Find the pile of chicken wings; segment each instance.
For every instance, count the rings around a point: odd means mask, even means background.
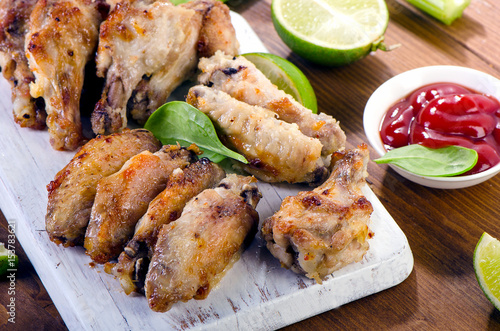
[[[82,132],[81,113],[91,113],[92,130],[96,134],[107,134],[117,132],[126,127],[129,116],[142,125],[150,114],[166,101],[171,92],[195,73],[199,58],[212,55],[218,50],[234,55],[239,47],[230,18],[228,7],[218,0],[195,0],[176,6],[166,0],[10,0],[0,2],[0,64],[4,77],[11,83],[14,120],[22,126],[37,129],[48,128],[52,148],[59,150],[74,150],[82,145],[87,139]],[[85,85],[90,91],[99,81],[97,77],[104,79],[100,98],[91,109],[81,109],[82,104],[88,105],[81,98]]]
[[[369,248],[368,240],[373,234],[369,228],[372,205],[362,194],[369,158],[367,145],[346,151],[346,137],[338,122],[327,113],[314,114],[276,86],[246,58],[237,54],[239,46],[226,4],[216,0],[195,0],[176,6],[165,0],[11,0],[0,4],[0,64],[5,78],[11,83],[14,119],[19,125],[36,129],[48,128],[51,145],[58,150],[78,150],[73,158],[49,183],[46,228],[50,240],[65,247],[81,245],[94,263],[106,264],[106,270],[117,277],[125,293],[144,293],[153,311],[166,312],[177,302],[205,298],[220,278],[259,231],[272,255],[286,268],[320,283],[334,271],[363,258]],[[162,145],[152,133],[144,129],[127,129],[127,120],[132,119],[141,125],[165,101],[173,90],[188,78],[196,81],[187,94],[186,101],[209,117],[225,145],[243,155],[249,163],[233,162],[246,175],[233,175],[201,155],[197,146]],[[257,179],[264,182],[308,183],[313,189],[284,199],[277,213],[260,223],[256,207],[262,196],[256,184]],[[103,80],[100,98],[90,111],[91,124],[95,137],[83,137],[81,124],[82,96],[89,73]]]

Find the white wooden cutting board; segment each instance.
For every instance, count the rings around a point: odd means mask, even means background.
[[[364,192],[374,208],[371,227],[376,236],[369,241],[370,249],[362,262],[350,265],[334,273],[321,285],[280,267],[279,263],[267,250],[259,234],[239,260],[205,300],[177,304],[167,313],[155,313],[149,309],[145,297],[138,295],[125,295],[116,279],[103,271],[101,267],[90,267],[90,261],[81,247],[71,248],[60,247],[49,241],[44,222],[47,200],[46,186],[73,156],[74,152],[57,152],[51,148],[47,132],[20,128],[13,122],[9,85],[2,78],[0,86],[0,207],[9,222],[15,223],[17,239],[26,252],[69,329],[74,330],[179,330],[267,330],[279,328],[388,288],[398,284],[408,277],[413,267],[413,257],[406,237],[371,190],[366,185]],[[263,197],[257,208],[261,221],[274,213],[285,196],[297,193],[302,187],[290,185],[274,185],[259,183]],[[231,13],[241,47],[241,53],[267,50],[244,19],[239,14]]]

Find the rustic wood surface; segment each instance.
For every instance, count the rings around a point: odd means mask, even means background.
[[[500,237],[500,176],[473,187],[457,190],[430,189],[405,180],[387,167],[371,162],[368,169],[370,186],[407,236],[415,261],[414,270],[404,282],[394,287],[287,327],[287,330],[364,329],[417,330],[435,329],[450,330],[500,330],[500,313],[483,295],[476,281],[472,264],[473,249],[484,230],[496,237]],[[230,7],[245,17],[270,52],[286,57],[300,67],[308,77],[316,92],[320,111],[327,112],[339,120],[347,135],[347,140],[350,147],[367,141],[362,128],[362,116],[364,105],[373,91],[386,80],[401,72],[422,66],[444,64],[467,66],[500,77],[500,21],[500,8],[495,0],[472,0],[463,17],[447,27],[415,9],[403,1],[387,0],[391,19],[384,39],[387,45],[401,44],[391,52],[377,52],[351,65],[337,68],[326,68],[311,64],[294,55],[280,39],[273,28],[270,10],[271,0],[231,0]],[[15,251],[19,256],[19,268],[16,278],[16,299],[24,304],[16,306],[16,325],[7,325],[7,311],[0,304],[0,328],[23,330],[64,330],[65,326],[22,248],[17,246]],[[0,280],[0,303],[7,303],[9,281]],[[0,215],[0,242],[5,242],[8,235],[7,220]]]

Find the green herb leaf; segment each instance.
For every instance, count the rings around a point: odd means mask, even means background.
[[[208,116],[186,102],[178,101],[173,101],[163,105],[154,112],[149,118],[144,127],[151,132],[164,144],[174,144],[178,143],[182,146],[187,147],[193,143],[197,145],[203,152],[203,156],[217,163],[228,157],[229,157],[244,163],[248,163],[245,157],[225,147],[218,138],[215,128]]]
[[[475,150],[459,146],[452,146],[436,149],[429,148],[418,144],[414,144],[391,150],[382,157],[373,161],[379,164],[384,163],[391,163],[417,175],[438,177],[453,176],[461,174],[473,168],[477,162],[478,158],[478,154]]]

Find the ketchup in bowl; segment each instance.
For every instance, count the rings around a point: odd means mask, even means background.
[[[476,150],[478,154],[478,161],[474,168],[463,175],[468,175],[478,173],[492,167],[500,162],[500,102],[492,96],[485,95],[453,83],[437,83],[424,86],[412,92],[406,97],[389,108],[382,121],[380,132],[382,140],[387,150],[412,144],[419,144],[431,148],[439,148],[454,145],[462,146]]]

